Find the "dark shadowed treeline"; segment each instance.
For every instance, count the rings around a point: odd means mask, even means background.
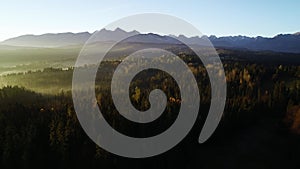
[[[193,129],[183,141],[173,149],[159,156],[141,160],[124,158],[113,155],[100,148],[89,139],[82,129],[76,117],[70,91],[61,90],[58,94],[39,94],[21,87],[5,86],[0,91],[0,168],[297,168],[300,149],[300,94],[300,67],[292,64],[258,64],[246,62],[224,61],[228,92],[225,111],[221,122],[215,134],[204,144],[198,144],[197,140],[203,123],[210,105],[210,83],[208,79],[206,69],[200,64],[191,61],[189,65],[199,84],[201,103],[198,119]],[[119,131],[128,135],[139,137],[148,137],[162,132],[170,126],[177,116],[181,101],[178,87],[175,81],[166,73],[155,70],[150,70],[139,73],[131,84],[130,89],[131,101],[138,110],[147,110],[149,106],[148,97],[151,90],[158,87],[164,91],[168,99],[167,107],[160,118],[146,125],[136,124],[128,121],[118,114],[111,99],[109,78],[119,61],[105,62],[105,76],[99,74],[96,79],[96,91],[98,105],[107,121]],[[40,83],[44,86],[45,80],[58,82],[49,85],[65,86],[69,85],[72,70],[48,69],[38,72],[30,72],[23,76],[33,76],[37,81],[32,84]],[[31,84],[27,81],[19,84]],[[9,79],[14,77],[10,74]]]

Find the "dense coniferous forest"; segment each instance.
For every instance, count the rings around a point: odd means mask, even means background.
[[[210,105],[210,84],[205,67],[188,54],[181,55],[195,76],[200,90],[201,104],[197,121],[192,130],[184,140],[173,149],[158,156],[139,160],[120,157],[109,153],[99,147],[89,139],[79,124],[74,109],[71,92],[71,85],[73,68],[47,68],[40,70],[10,74],[1,76],[2,86],[0,90],[0,168],[179,168],[291,168],[299,165],[300,139],[300,69],[298,62],[288,63],[257,61],[253,59],[247,60],[243,57],[229,57],[231,53],[224,53],[221,56],[226,76],[227,86],[227,97],[225,110],[221,122],[213,136],[203,144],[197,143],[199,135]],[[132,82],[130,88],[131,101],[138,110],[147,110],[149,106],[148,96],[151,90],[159,88],[164,91],[168,99],[167,107],[160,118],[146,125],[134,124],[121,117],[113,105],[110,92],[110,81],[113,71],[121,61],[112,60],[101,63],[96,80],[96,91],[97,103],[107,121],[117,130],[128,135],[140,137],[146,137],[160,133],[172,125],[177,116],[181,101],[178,87],[174,79],[164,72],[156,70],[149,70],[139,73]]]

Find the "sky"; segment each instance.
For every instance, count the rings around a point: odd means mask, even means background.
[[[246,1],[236,0],[187,0],[183,1],[169,0],[149,0],[145,1],[139,0],[81,0],[28,0],[24,1],[10,0],[0,0],[0,41],[10,38],[26,34],[37,34],[67,32],[83,32],[87,31],[92,32],[99,30],[108,24],[121,18],[135,14],[144,13],[160,13],[172,15],[181,18],[197,27],[202,33],[206,35],[227,36],[242,35],[254,37],[259,36],[271,37],[281,33],[294,33],[300,31],[300,0],[250,0]]]

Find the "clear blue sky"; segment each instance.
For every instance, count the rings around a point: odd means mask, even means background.
[[[161,0],[148,0],[143,2],[139,0],[128,1],[114,0],[103,1],[99,0],[84,0],[80,1],[76,0],[28,0],[24,1],[10,0],[4,0],[0,2],[0,40],[24,34],[35,34],[63,32],[79,32],[86,31],[93,32],[112,22],[122,17],[140,13],[151,12],[163,13],[173,15],[183,19],[191,23],[199,29],[203,34],[210,35],[224,36],[231,35],[264,36],[273,36],[279,33],[291,33],[300,31],[300,0],[250,0],[246,1],[236,0],[193,0],[189,1]]]

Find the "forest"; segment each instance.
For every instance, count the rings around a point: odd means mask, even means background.
[[[210,106],[210,84],[205,67],[190,54],[181,54],[182,59],[188,64],[197,81],[200,92],[201,104],[197,121],[194,127],[184,140],[173,149],[159,156],[143,159],[130,159],[114,155],[98,147],[85,133],[79,123],[74,109],[71,90],[73,67],[63,68],[48,68],[4,75],[0,76],[1,83],[0,96],[0,168],[179,168],[295,168],[299,167],[300,139],[300,67],[298,62],[286,62],[276,61],[270,62],[254,59],[262,55],[254,53],[251,59],[245,61],[245,54],[230,52],[220,54],[226,75],[227,89],[226,107],[220,124],[211,138],[203,144],[199,144],[197,140]],[[148,70],[141,72],[135,77],[130,86],[130,97],[133,104],[138,110],[147,110],[149,106],[148,96],[151,90],[158,88],[164,91],[168,99],[167,107],[161,117],[151,123],[143,125],[131,122],[123,118],[114,107],[110,92],[110,80],[113,71],[120,62],[119,60],[112,60],[101,63],[96,79],[96,87],[95,91],[98,105],[108,123],[121,133],[137,137],[148,137],[162,132],[172,125],[178,114],[181,99],[178,86],[171,76],[159,70]],[[272,53],[264,55],[271,57]]]

